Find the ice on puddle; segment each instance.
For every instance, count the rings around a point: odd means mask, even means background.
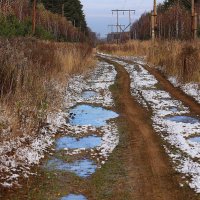
[[[69,121],[71,125],[88,125],[98,127],[105,126],[107,120],[112,119],[118,117],[118,113],[117,115],[115,112],[108,110],[105,109],[101,107],[96,107],[88,105],[79,105],[69,111],[72,113],[72,116]]]
[[[98,137],[93,135],[93,136],[84,137],[79,139],[80,138],[71,137],[67,137],[69,136],[59,138],[56,142],[56,148],[57,150],[66,149],[64,150],[73,149],[78,149],[83,150],[91,148],[96,148],[94,147],[100,146],[101,142],[101,137]]]
[[[68,163],[62,160],[55,158],[56,159],[49,160],[45,167],[46,168],[49,170],[53,170],[68,171],[74,173],[78,176],[85,178],[88,177],[96,171],[97,167],[95,163],[91,160],[85,159],[76,161],[72,163]]]
[[[47,127],[43,128],[40,135],[34,138],[32,138],[26,135],[22,138],[16,138],[12,141],[2,143],[0,149],[1,159],[0,168],[0,172],[5,172],[6,177],[4,177],[0,184],[5,187],[10,187],[17,184],[19,178],[15,172],[19,168],[19,176],[22,176],[23,171],[23,176],[27,178],[31,174],[30,170],[30,166],[37,164],[39,164],[40,160],[44,157],[44,154],[47,150],[53,143],[55,139],[55,133],[60,132],[60,131],[64,132],[66,128],[66,120],[69,116],[68,113],[71,107],[75,106],[77,102],[91,104],[96,104],[100,105],[104,107],[112,107],[114,104],[111,93],[108,88],[114,83],[117,72],[115,71],[114,66],[108,64],[104,62],[99,62],[96,67],[94,71],[89,72],[89,77],[86,82],[84,75],[76,75],[69,80],[66,88],[65,103],[66,112],[60,111],[56,113],[49,113],[47,120]],[[110,136],[108,141],[102,141],[98,148],[101,149],[105,156],[107,157],[117,145],[119,140],[116,126],[109,122],[108,124],[106,123],[100,128],[106,132],[101,133],[107,137],[108,133]],[[68,123],[67,127],[70,133],[79,134],[86,134],[90,131],[97,132],[96,127],[82,125],[84,126],[70,126]],[[78,151],[72,151],[72,155],[77,154],[86,149],[84,148],[79,148]],[[14,150],[16,151],[16,155],[6,156]],[[24,147],[23,144],[28,140],[30,145]],[[117,117],[117,115],[113,111],[112,116]],[[109,118],[100,119],[105,122]],[[85,161],[81,164],[91,164]],[[69,148],[67,147],[66,151],[68,152]],[[94,170],[95,166],[90,169]],[[12,178],[12,183],[8,182],[11,180]],[[78,147],[82,147],[81,145]]]
[[[66,196],[61,198],[60,200],[87,200],[87,198],[85,196],[81,195],[70,194]]]

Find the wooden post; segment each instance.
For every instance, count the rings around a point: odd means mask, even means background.
[[[64,17],[64,2],[62,5],[62,17]]]
[[[151,19],[151,33],[152,39],[154,42],[155,38],[155,31],[154,18],[154,13],[152,10]]]
[[[157,13],[156,0],[154,0],[154,2],[153,11],[151,16],[152,30],[152,40],[155,40],[156,36],[157,22]]]
[[[36,24],[36,0],[33,1],[33,5],[32,18],[32,34],[34,35],[35,34]]]
[[[195,5],[194,0],[192,0],[191,4],[192,2],[191,13],[191,22],[192,20],[191,25],[192,33],[192,37],[195,41],[197,38],[197,13],[195,13]]]
[[[197,38],[197,32],[198,24],[198,20],[197,19],[198,15],[199,14],[195,13],[194,18],[194,40],[198,39]]]
[[[119,26],[119,12],[120,11],[116,10],[117,16],[117,27],[116,25],[117,31],[117,43],[118,45],[120,40],[118,39],[120,39]]]

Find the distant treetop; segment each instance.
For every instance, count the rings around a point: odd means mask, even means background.
[[[42,2],[43,4],[47,10],[51,10],[50,11],[55,13],[62,14],[63,10],[63,5],[64,7],[64,15],[67,19],[71,21],[74,26],[79,27],[82,31],[86,31],[87,33],[87,24],[85,18],[85,16],[83,10],[83,6],[80,1],[81,0],[44,0],[40,0],[41,4]]]

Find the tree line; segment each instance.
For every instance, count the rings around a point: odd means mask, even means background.
[[[192,38],[191,37],[191,5],[190,1],[184,0],[167,0],[157,6],[157,22],[156,33],[157,38],[164,39],[181,39],[183,40]],[[146,12],[148,13],[143,13],[143,15],[135,22],[133,24],[131,28],[132,37],[135,39],[146,40],[151,38],[151,12]],[[196,13],[197,12],[199,12],[200,6],[200,0],[195,0]],[[200,36],[200,26],[198,26],[198,36]],[[198,18],[198,25],[200,21]]]
[[[56,13],[62,15],[68,19],[75,27],[79,28],[87,34],[88,32],[87,24],[83,10],[83,6],[80,1],[81,0],[43,0],[38,1],[43,4],[47,10],[49,10],[54,13]]]
[[[83,10],[83,7],[79,0],[37,0],[36,17],[36,31],[34,36],[38,38],[50,40],[65,41],[73,42],[90,41],[93,35],[90,29],[88,28]],[[0,36],[6,37],[23,36],[28,36],[32,35],[32,16],[33,0],[0,0]]]

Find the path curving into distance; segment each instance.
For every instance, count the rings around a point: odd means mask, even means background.
[[[181,200],[196,199],[195,192],[194,192],[186,186],[185,188],[180,187],[177,175],[173,168],[168,156],[165,151],[163,147],[163,142],[154,129],[151,118],[151,114],[152,110],[147,111],[151,105],[146,107],[147,108],[142,107],[137,98],[132,94],[131,89],[131,81],[130,75],[125,68],[128,63],[122,61],[123,65],[119,62],[112,58],[101,57],[101,59],[115,66],[117,71],[117,83],[119,91],[116,97],[122,106],[121,112],[120,114],[125,116],[126,121],[127,120],[130,132],[129,137],[130,142],[127,148],[127,160],[128,158],[127,166],[129,178],[128,179],[129,184],[132,186],[132,199],[137,200],[167,200],[171,199],[176,200]]]

